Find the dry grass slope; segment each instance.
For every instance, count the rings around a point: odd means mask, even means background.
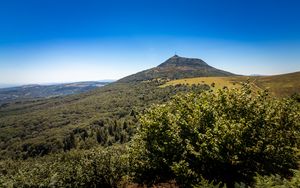
[[[194,78],[189,78],[174,80],[168,82],[161,87],[163,87],[171,85],[186,84],[190,85],[197,84],[206,84],[210,86],[214,84],[214,88],[216,89],[220,89],[226,86],[229,88],[231,88],[240,87],[241,85],[239,81],[241,79],[238,77],[198,77]]]
[[[300,72],[296,72],[294,73],[284,74],[280,75],[270,76],[257,77],[256,81],[254,83],[259,87],[264,89],[268,89],[271,93],[277,96],[282,97],[289,96],[295,93],[296,93],[300,94]]]
[[[186,84],[190,85],[195,84],[206,84],[210,86],[214,84],[214,89],[220,89],[225,86],[229,88],[239,88],[243,82],[249,81],[253,89],[257,91],[266,89],[270,91],[274,96],[283,97],[291,96],[292,94],[296,93],[300,94],[300,72],[293,73],[271,76],[242,76],[220,77],[200,77],[180,79],[176,80],[172,80],[161,86],[162,87],[171,85]]]

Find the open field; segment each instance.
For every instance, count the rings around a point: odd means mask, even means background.
[[[206,84],[210,86],[214,85],[213,89],[220,89],[224,87],[233,88],[239,88],[243,82],[249,81],[251,85],[254,90],[265,90],[265,89],[269,90],[272,95],[280,97],[285,97],[290,96],[295,93],[300,93],[300,72],[293,73],[271,76],[242,76],[220,77],[203,77],[189,78],[174,80],[168,82],[161,86],[162,87],[171,85],[186,84],[190,85],[195,84]]]
[[[293,73],[286,74],[271,76],[255,77],[255,79],[254,83],[260,88],[267,89],[273,94],[277,96],[282,97],[289,96],[295,93],[300,93],[300,72],[297,72]]]
[[[210,86],[212,86],[214,83],[214,88],[216,89],[220,89],[227,85],[228,88],[232,88],[239,87],[241,86],[240,82],[241,78],[239,77],[197,77],[193,78],[189,78],[174,80],[168,82],[161,87],[172,85],[185,84],[191,85],[196,84],[206,84]]]

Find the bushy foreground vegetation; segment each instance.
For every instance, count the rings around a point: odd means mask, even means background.
[[[278,174],[287,178],[292,175],[290,169],[297,168],[297,153],[299,149],[300,112],[299,107],[293,100],[276,100],[267,96],[267,93],[251,94],[250,88],[246,86],[239,90],[220,90],[216,93],[205,92],[199,95],[191,93],[186,95],[176,97],[167,104],[156,106],[148,111],[141,119],[142,128],[135,139],[133,147],[137,157],[136,170],[136,176],[138,180],[152,182],[169,179],[176,179],[178,183],[185,186],[197,183],[199,179],[204,178],[212,181],[225,183],[231,188],[235,182],[243,182],[250,185],[257,174],[263,175]]]
[[[116,187],[121,181],[123,177],[128,174],[129,166],[129,160],[124,146],[112,146],[107,148],[99,147],[95,149],[81,151],[83,150],[74,150],[67,153],[58,154],[45,156],[45,157],[29,159],[24,161],[20,160],[5,160],[0,162],[0,187],[97,187]]]
[[[297,167],[300,137],[300,108],[295,100],[279,100],[269,97],[267,93],[253,94],[246,85],[240,90],[232,90],[224,89],[217,92],[190,93],[174,97],[172,100],[161,105],[156,105],[149,109],[140,119],[140,126],[132,141],[126,144],[105,145],[86,150],[72,149],[68,152],[24,160],[8,159],[0,161],[0,187],[112,187],[125,186],[133,182],[148,185],[175,180],[178,185],[184,187],[248,187],[299,187],[300,175],[299,171],[291,171]],[[98,139],[103,139],[100,135]]]

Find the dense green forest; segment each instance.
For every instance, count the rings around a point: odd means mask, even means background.
[[[137,83],[114,83],[94,91],[88,93],[61,98],[38,100],[30,102],[27,101],[4,105],[0,106],[0,158],[5,158],[9,157],[16,158],[23,158],[41,156],[49,153],[58,152],[69,150],[75,147],[88,149],[99,143],[106,146],[115,143],[123,143],[128,141],[133,134],[137,125],[137,115],[150,105],[165,102],[176,93],[181,92],[193,91],[198,92],[209,89],[207,85],[196,85],[192,87],[183,85],[173,86],[163,88],[157,87],[165,81],[154,80],[152,81]]]
[[[15,153],[0,162],[0,185],[5,187],[110,187],[127,186],[134,183],[149,185],[176,180],[177,185],[181,187],[248,187],[299,187],[300,174],[297,170],[299,161],[300,111],[299,103],[293,99],[278,99],[271,97],[265,92],[253,94],[247,85],[240,90],[236,89],[229,90],[225,88],[216,92],[208,90],[207,86],[180,86],[164,89],[157,87],[158,82],[154,81],[138,87],[154,85],[151,89],[158,88],[156,93],[166,96],[166,101],[156,101],[157,94],[153,96],[145,93],[143,97],[148,97],[160,104],[150,106],[145,110],[138,109],[144,105],[131,107],[125,115],[116,114],[109,119],[99,119],[85,128],[75,128],[65,137],[61,139],[62,152],[45,155],[47,153],[27,153],[19,156]],[[170,95],[176,91],[177,95]],[[11,108],[10,114],[14,113]]]

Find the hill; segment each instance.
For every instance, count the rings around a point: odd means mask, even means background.
[[[40,98],[47,98],[68,95],[73,94],[77,94],[89,91],[105,85],[109,83],[107,82],[98,82],[94,81],[94,82],[90,81],[92,82],[80,82],[63,84],[43,85],[27,85],[16,87],[4,88],[0,89],[0,104],[3,103],[16,100],[26,100]]]
[[[243,82],[249,81],[251,84],[253,89],[258,90],[269,90],[272,95],[279,97],[288,97],[295,93],[300,94],[300,72],[295,72],[293,73],[270,76],[240,76],[218,77],[200,77],[171,80],[160,87],[164,87],[172,85],[185,84],[191,85],[196,84],[206,84],[211,86],[213,84],[215,89],[219,89],[225,87],[231,88],[236,87],[240,87]]]
[[[291,96],[292,94],[296,93],[300,94],[300,72],[293,72],[295,73],[283,74],[282,75],[266,76],[254,77],[253,80],[254,84],[256,84],[259,88],[266,89],[267,89],[276,96],[283,97]]]
[[[210,88],[205,85],[200,85],[196,87],[183,86],[177,87],[172,86],[163,88],[158,87],[165,83],[164,79],[152,79],[161,76],[164,78],[191,77],[194,70],[196,75],[219,74],[223,75],[232,74],[215,69],[198,59],[181,58],[176,55],[152,70],[161,70],[161,72],[142,79],[126,79],[132,77],[130,76],[121,80],[93,90],[79,94],[49,98],[40,98],[36,97],[29,100],[25,99],[13,100],[4,104],[0,105],[0,158],[14,157],[15,158],[23,158],[39,156],[54,152],[66,151],[72,148],[88,148],[99,144],[106,146],[116,143],[123,143],[128,141],[133,134],[138,125],[136,115],[153,104],[159,104],[167,101],[174,95],[178,93],[191,91],[200,92]],[[28,87],[13,88],[23,94],[30,90],[32,96],[46,96],[40,86],[27,86]],[[69,85],[42,87],[48,92],[44,92],[52,97],[59,88],[66,93],[68,88],[78,88],[79,84],[67,84]],[[35,95],[34,91],[40,91]],[[11,93],[16,92],[12,89]],[[143,72],[137,74],[143,75]]]
[[[162,79],[175,79],[186,78],[210,76],[232,76],[235,74],[217,69],[209,65],[200,59],[192,58],[188,58],[182,57],[175,55],[164,62],[158,66],[126,77],[119,80],[119,82],[132,82],[150,80],[159,78]]]
[[[159,81],[150,81],[148,82],[124,83],[116,82],[85,93],[45,99],[36,99],[28,101],[20,101],[8,103],[0,105],[0,158],[24,158],[40,156],[55,152],[60,152],[67,151],[73,148],[87,149],[98,145],[109,146],[115,143],[123,143],[128,141],[134,133],[138,125],[136,115],[143,112],[143,110],[153,104],[159,104],[168,101],[175,93],[191,91],[199,92],[208,89],[206,86],[189,87],[189,86],[159,88],[163,83]]]
[[[105,146],[109,146],[115,143],[125,143],[131,138],[139,124],[137,120],[137,115],[153,104],[159,104],[167,101],[176,94],[181,93],[185,93],[190,91],[201,92],[208,89],[212,82],[216,82],[215,87],[221,87],[230,83],[238,85],[242,81],[246,81],[248,77],[235,76],[234,74],[213,68],[199,59],[185,58],[174,56],[158,66],[152,69],[148,70],[149,74],[145,71],[124,78],[116,82],[79,94],[49,98],[36,98],[29,100],[23,100],[13,101],[0,105],[0,158],[24,158],[40,156],[55,152],[67,151],[73,148],[86,149],[99,145]],[[270,85],[275,87],[275,83],[269,81],[267,77],[250,77],[258,88]],[[185,78],[180,81],[187,82],[191,80],[196,83],[201,83],[193,86],[183,84],[179,85],[169,83],[179,83],[180,79],[166,83],[167,79],[174,79],[176,78]],[[293,74],[288,77],[292,80],[297,81],[298,72],[295,78]],[[283,78],[274,76],[274,80],[279,80]],[[195,75],[199,76],[196,78],[189,78]],[[287,80],[281,83],[288,84]]]
[[[191,96],[185,94],[192,91],[195,95],[209,89],[214,85],[214,88],[231,87],[239,87],[241,83],[250,79],[253,86],[256,90],[269,87],[272,92],[272,88],[285,88],[280,92],[284,93],[291,88],[291,92],[299,91],[299,73],[266,77],[256,77],[236,76],[230,73],[211,67],[199,59],[192,59],[175,56],[151,70],[158,70],[146,78],[144,71],[98,88],[83,93],[47,98],[39,98],[15,100],[0,105],[0,177],[8,177],[0,180],[0,187],[2,182],[11,182],[11,177],[15,177],[18,173],[27,175],[21,175],[20,183],[26,183],[33,178],[38,177],[35,181],[39,183],[45,179],[45,175],[51,177],[45,181],[56,182],[57,174],[72,185],[83,176],[93,183],[97,181],[103,183],[103,179],[99,178],[99,173],[103,173],[105,177],[109,177],[109,182],[113,183],[110,178],[123,170],[117,166],[131,164],[131,157],[121,155],[126,146],[141,125],[137,118],[146,113],[148,108],[154,104],[167,104],[175,94],[183,94],[182,97]],[[190,104],[196,105],[189,98],[187,103],[175,97],[174,101],[183,112],[190,112]],[[178,116],[168,115],[172,112],[158,110],[158,113],[170,119]],[[181,132],[188,135],[196,130],[192,125],[190,130]],[[189,78],[194,75],[189,73],[195,73],[195,75],[207,75],[204,77]],[[178,76],[183,79],[168,81],[167,80]],[[163,141],[156,135],[148,140],[152,142],[156,138]],[[173,125],[173,118],[165,122],[169,125]],[[180,119],[180,124],[185,126],[187,121]],[[177,151],[181,144],[176,144],[173,151]],[[221,112],[228,112],[222,109],[224,105],[219,105]],[[197,111],[195,120],[199,120]],[[204,104],[209,110],[211,106]],[[117,163],[110,159],[118,159]],[[183,116],[189,119],[193,116]],[[154,131],[159,134],[164,131]],[[73,83],[67,87],[74,87]],[[202,164],[215,164],[206,162]],[[145,177],[150,177],[148,172]],[[226,100],[232,100],[229,96]],[[193,123],[194,126],[201,123]],[[116,147],[123,150],[115,150]],[[140,150],[136,150],[140,156]],[[98,161],[94,157],[100,157]],[[130,160],[128,163],[123,159]],[[137,145],[142,146],[139,141]],[[232,143],[236,143],[234,138]],[[32,175],[33,170],[36,174]],[[174,114],[178,113],[177,109]]]

